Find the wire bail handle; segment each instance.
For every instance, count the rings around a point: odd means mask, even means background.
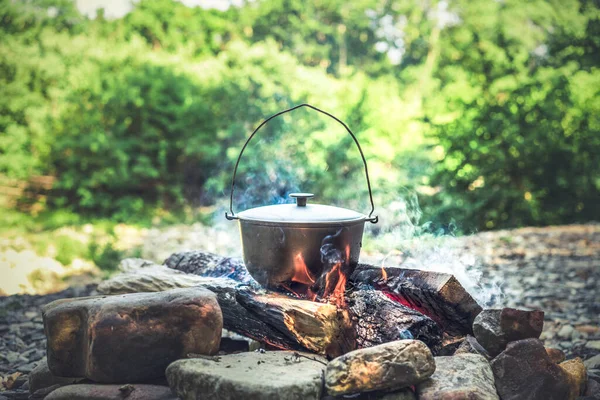
[[[356,137],[346,124],[336,117],[329,113],[309,104],[304,103],[274,114],[265,120],[253,131],[244,144],[236,161],[232,178],[230,193],[230,199],[229,212],[225,212],[225,217],[229,220],[238,219],[238,218],[233,211],[233,197],[236,175],[241,158],[248,144],[259,130],[268,122],[276,117],[303,107],[307,107],[325,115],[333,119],[342,125],[350,135],[354,141],[359,151],[363,163],[368,187],[371,210],[366,220],[372,223],[378,223],[378,216],[372,216],[375,208],[374,205],[370,181],[367,164],[363,151]]]

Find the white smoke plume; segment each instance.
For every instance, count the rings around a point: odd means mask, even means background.
[[[485,280],[482,271],[482,265],[475,255],[469,252],[462,243],[460,237],[456,237],[452,232],[452,227],[443,231],[432,232],[432,223],[419,224],[422,216],[416,193],[410,192],[400,197],[379,212],[382,225],[377,231],[371,228],[364,242],[373,241],[373,251],[367,250],[361,260],[377,265],[388,266],[401,266],[405,268],[425,270],[452,274],[481,306],[491,306],[499,303],[503,296],[502,289],[497,283]]]

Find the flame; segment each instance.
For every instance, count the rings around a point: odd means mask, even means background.
[[[291,281],[307,285],[312,285],[315,281],[307,267],[301,252],[294,257],[294,275],[291,280]]]
[[[382,278],[384,282],[387,282],[388,276],[386,271],[384,267],[384,262],[382,262],[381,267]]]
[[[389,252],[388,252],[382,260],[381,263],[381,271],[382,279],[384,283],[388,281],[388,275],[386,270],[385,269],[385,265],[388,258],[393,255],[397,256],[401,256],[404,258],[403,259],[399,264],[403,263],[406,256],[405,255],[402,251],[397,250],[393,250]]]
[[[335,264],[325,277],[325,286],[324,297],[327,298],[329,303],[332,303],[340,307],[345,307],[345,293],[347,278],[342,268],[345,265],[349,265],[350,259],[350,248],[347,244],[344,252],[345,258],[343,263],[339,262]],[[332,282],[336,282],[332,290],[331,288]]]
[[[282,284],[282,287],[299,298],[315,301],[318,295],[310,288],[310,285],[314,284],[315,280],[312,276],[304,260],[302,253],[298,253],[293,259],[294,269],[294,275],[291,279],[289,285]]]

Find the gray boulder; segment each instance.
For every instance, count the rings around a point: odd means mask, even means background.
[[[449,400],[458,399],[481,400],[499,400],[494,383],[494,377],[489,364],[485,357],[475,354],[464,353],[453,356],[441,357],[435,357],[436,367],[435,373],[428,379],[417,385],[417,391],[419,400]]]
[[[169,387],[163,386],[143,384],[128,384],[124,385],[104,384],[77,384],[59,388],[51,392],[44,400],[121,400],[125,399],[130,400],[177,400],[177,398],[171,391]]]
[[[199,358],[176,361],[168,367],[166,373],[169,384],[174,392],[183,400],[194,400],[204,398],[215,400],[239,400],[243,399],[264,400],[303,400],[320,399],[322,392],[322,376],[326,361],[316,355],[287,351],[268,351],[227,355],[211,359]]]

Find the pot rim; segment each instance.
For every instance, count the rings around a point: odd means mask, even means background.
[[[262,220],[239,217],[239,223],[242,224],[287,228],[314,228],[337,227],[339,228],[348,227],[360,224],[363,224],[369,219],[365,216],[364,218],[344,221],[274,221]]]
[[[324,226],[353,223],[367,220],[365,215],[356,211],[344,208],[328,205],[299,203],[297,204],[279,204],[252,208],[238,213],[237,217],[242,220],[259,222],[277,225],[284,225],[305,224],[309,225]]]

